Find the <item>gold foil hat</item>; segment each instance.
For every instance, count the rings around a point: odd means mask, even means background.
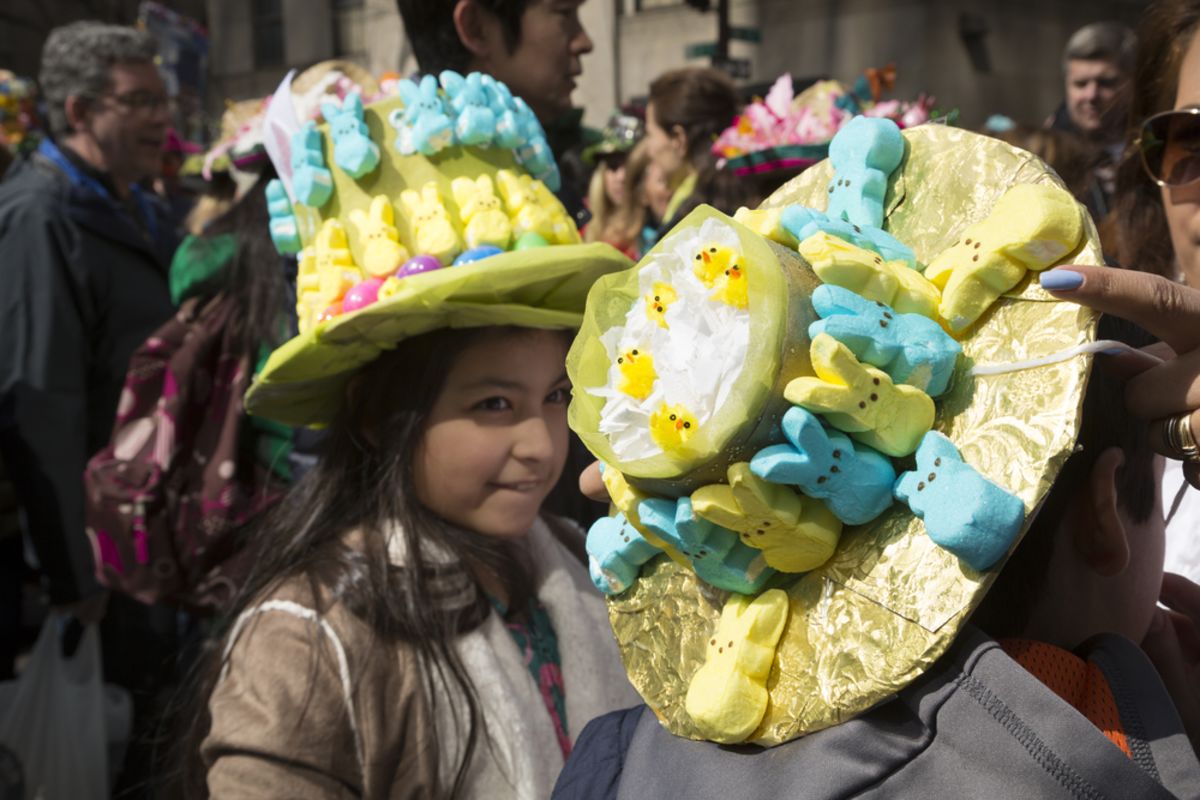
[[[944,653],[993,581],[1000,566],[979,572],[936,544],[908,506],[898,502],[866,524],[844,526],[831,558],[803,575],[777,574],[757,590],[760,599],[786,594],[786,615],[762,686],[767,694],[765,713],[747,734],[726,740],[770,746],[834,725],[870,708],[914,680]],[[746,460],[769,440],[779,441],[778,420],[789,404],[780,401],[780,385],[793,377],[812,374],[807,327],[817,316],[808,297],[820,281],[793,247],[770,242],[750,228],[710,211],[680,223],[697,229],[714,216],[737,235],[750,285],[750,346],[737,384],[727,391],[731,414],[713,413],[714,423],[673,453],[621,459],[600,427],[600,399],[592,394],[607,375],[605,333],[642,294],[628,272],[604,277],[592,288],[583,326],[567,363],[576,391],[571,410],[572,426],[608,466],[604,474],[618,508],[636,528],[638,503],[647,496],[678,497],[722,479],[729,465]],[[1023,534],[1074,445],[1091,357],[1071,354],[1095,338],[1092,312],[1052,298],[1028,275],[958,337],[962,348],[949,391],[937,398],[934,429],[950,439],[966,463],[1024,505]],[[688,688],[719,645],[718,636],[747,608],[744,601],[699,579],[677,548],[666,547],[666,555],[649,559],[629,589],[610,598],[610,617],[631,681],[670,732],[695,739],[716,738],[688,712]],[[912,248],[922,265],[961,241],[965,230],[987,217],[1007,190],[1022,184],[1062,186],[1056,176],[1034,156],[993,139],[944,126],[926,125],[904,131],[905,156],[890,180],[884,204],[886,231]],[[825,209],[834,168],[826,160],[779,189],[756,213],[737,217],[757,225],[788,205]],[[1083,242],[1059,261],[1101,264],[1096,228],[1082,211]],[[911,457],[896,459],[897,471],[913,469]],[[982,365],[1000,365],[998,375],[974,371]],[[1052,362],[1034,367],[1020,364],[1041,359]],[[655,259],[652,250],[638,268]]]

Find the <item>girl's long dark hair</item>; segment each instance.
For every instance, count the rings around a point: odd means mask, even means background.
[[[287,338],[289,331],[287,311],[289,292],[284,258],[276,251],[269,234],[269,217],[265,192],[267,184],[276,177],[275,169],[268,164],[248,191],[220,216],[210,222],[198,236],[202,239],[210,239],[222,235],[236,236],[237,247],[232,261],[223,273],[220,287],[231,299],[235,309],[230,316],[232,332],[239,349],[254,359],[260,346],[275,347]]]
[[[321,615],[339,603],[368,625],[375,648],[403,644],[413,650],[422,667],[425,699],[432,707],[448,701],[443,688],[448,685],[466,699],[466,730],[438,731],[430,738],[435,747],[455,738],[466,743],[454,776],[438,775],[438,784],[458,796],[484,727],[481,707],[470,679],[452,647],[455,638],[483,623],[491,604],[480,591],[468,606],[438,603],[447,586],[475,587],[477,570],[488,569],[505,580],[509,609],[525,609],[533,587],[523,558],[506,544],[448,525],[415,500],[414,465],[427,417],[457,356],[478,336],[521,335],[518,329],[479,328],[463,330],[442,330],[409,339],[361,370],[348,386],[341,413],[331,426],[319,461],[252,533],[256,556],[253,569],[225,621],[225,627],[288,580],[305,580],[314,598],[326,598],[316,612]],[[219,676],[226,632],[211,641],[188,691],[189,707],[178,713],[189,729],[180,741],[184,796],[204,796],[204,768],[198,750],[211,725],[206,705]],[[403,567],[388,562],[388,535],[401,529],[408,556]],[[450,562],[428,560],[428,543],[456,557]],[[361,541],[346,542],[346,533],[361,532]],[[322,648],[313,646],[313,667]]]

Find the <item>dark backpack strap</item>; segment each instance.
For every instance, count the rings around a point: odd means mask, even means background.
[[[572,521],[544,511],[542,517],[555,538],[585,566],[588,562],[588,557],[585,546],[586,540],[586,534]]]
[[[553,791],[552,800],[616,800],[626,754],[643,715],[649,716],[651,724],[658,725],[645,705],[608,713],[589,722],[579,736],[571,755],[560,774]]]

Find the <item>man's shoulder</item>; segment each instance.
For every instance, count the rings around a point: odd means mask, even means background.
[[[57,169],[35,154],[22,160],[13,166],[0,184],[0,219],[19,219],[26,220],[37,217],[55,217],[65,215],[69,183]]]

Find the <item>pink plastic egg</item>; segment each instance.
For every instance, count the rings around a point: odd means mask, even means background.
[[[402,265],[395,273],[396,277],[403,278],[442,268],[442,264],[440,260],[434,256],[425,254],[421,254],[411,258]]]
[[[363,281],[350,288],[344,297],[342,303],[342,309],[346,314],[370,305],[377,301],[379,290],[383,283],[382,279],[372,278]]]

